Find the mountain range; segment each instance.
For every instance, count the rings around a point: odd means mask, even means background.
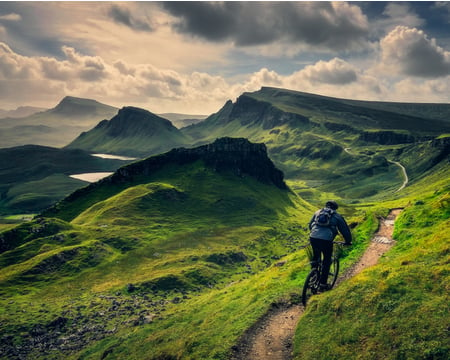
[[[313,296],[297,325],[293,345],[292,359],[447,359],[450,355],[448,336],[448,256],[450,209],[450,128],[448,120],[450,104],[402,104],[358,102],[265,87],[259,91],[243,94],[203,121],[178,129],[166,119],[139,108],[124,107],[60,149],[35,145],[0,149],[2,180],[2,207],[8,211],[34,208],[39,214],[21,225],[0,224],[0,357],[7,359],[33,358],[102,359],[233,359],[234,350],[249,328],[257,326],[266,315],[299,303],[299,293],[310,267],[306,251],[310,216],[328,199],[335,198],[353,233],[353,246],[341,252],[341,271],[345,274],[363,254],[383,218],[394,208],[402,208],[394,229],[395,246],[373,267],[341,283],[337,289]],[[65,184],[72,171],[112,171],[98,182],[73,186],[40,203],[39,194],[49,194],[55,183]],[[139,157],[127,162],[103,159],[89,155],[95,151]]]
[[[66,137],[74,131],[73,125],[79,122],[89,127],[101,114],[114,113],[110,120],[102,120],[65,144],[65,149],[80,149],[90,153],[106,153],[141,158],[162,153],[176,147],[190,147],[208,143],[220,137],[245,137],[257,143],[265,143],[270,157],[284,173],[289,184],[298,194],[310,201],[323,194],[356,202],[369,198],[377,199],[382,194],[392,194],[400,188],[406,179],[412,182],[446,159],[449,153],[448,136],[450,132],[450,104],[421,104],[366,102],[339,99],[274,88],[263,88],[259,91],[242,94],[234,103],[229,101],[216,113],[197,123],[178,129],[169,120],[145,110],[133,107],[125,107],[119,110],[90,100],[71,98],[66,98],[53,109],[26,119],[26,123],[33,123],[37,116],[44,117],[51,128],[58,122]],[[45,137],[57,135],[58,131],[47,133],[47,125],[29,125],[34,129],[29,135],[35,137],[37,127]],[[35,201],[37,211],[44,209],[49,203]],[[28,193],[14,192],[15,197],[34,197]],[[9,195],[3,195],[3,199],[9,198],[9,202],[19,203]],[[51,177],[42,188],[56,187],[51,184]],[[61,198],[69,193],[56,191],[56,196]],[[9,186],[3,182],[3,194],[7,193]],[[97,171],[114,168],[101,165]],[[13,148],[8,153],[11,159],[15,157]],[[46,179],[49,174],[41,173],[41,180]],[[19,179],[20,170],[13,175]],[[3,172],[18,171],[12,168]],[[18,155],[25,150],[18,148]],[[3,206],[7,212],[13,209]],[[64,137],[58,137],[58,141],[62,142]],[[67,179],[72,185],[74,179]],[[125,164],[117,162],[117,166]]]
[[[6,118],[0,119],[0,148],[10,147],[31,144],[58,147],[66,145],[82,132],[91,128],[96,125],[99,121],[110,118],[116,114],[118,109],[114,107],[100,103],[94,100],[84,99],[67,96],[54,108],[40,112],[21,118]]]

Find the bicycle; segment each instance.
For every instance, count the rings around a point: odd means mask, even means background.
[[[314,295],[320,292],[320,279],[322,271],[322,257],[317,265],[318,266],[313,267],[310,272],[307,276],[303,287],[302,296],[302,302],[305,307],[309,298]],[[342,247],[346,243],[337,241],[333,241],[333,252],[331,262],[330,270],[328,276],[328,290],[332,289],[336,282],[339,272],[339,258],[342,251]],[[312,247],[307,248],[309,258],[312,259]]]

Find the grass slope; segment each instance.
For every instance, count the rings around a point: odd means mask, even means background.
[[[450,344],[448,336],[448,297],[450,276],[448,270],[450,237],[447,230],[450,224],[450,189],[448,182],[450,172],[448,165],[439,168],[432,174],[408,189],[405,197],[391,202],[391,206],[406,206],[396,223],[394,233],[397,243],[390,252],[383,257],[378,265],[368,269],[341,285],[332,292],[319,297],[313,298],[304,316],[298,324],[295,340],[295,359],[439,359],[447,359],[450,355]]]
[[[298,236],[305,231],[299,224],[307,221],[312,209],[292,192],[262,183],[249,176],[239,177],[231,173],[219,173],[207,167],[201,161],[183,166],[168,166],[150,175],[144,183],[140,179],[92,206],[86,208],[70,223],[55,219],[38,219],[1,234],[3,247],[0,257],[1,307],[1,332],[11,335],[1,349],[10,356],[16,352],[20,343],[32,358],[58,358],[62,354],[92,359],[107,354],[138,359],[145,353],[147,358],[184,355],[193,358],[206,358],[214,352],[225,356],[241,332],[283,294],[289,298],[289,290],[299,286],[301,269],[296,259],[285,268],[272,267],[280,258],[293,253],[305,239]],[[198,324],[198,331],[191,328],[186,338],[187,323]],[[256,286],[264,296],[257,299],[252,291]],[[42,340],[38,345],[30,345],[39,332]],[[222,322],[228,315],[237,320],[226,325]],[[303,255],[290,255],[304,263]],[[288,285],[278,279],[279,273],[282,279],[289,278]]]

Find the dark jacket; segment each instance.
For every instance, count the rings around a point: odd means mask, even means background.
[[[331,217],[329,226],[320,226],[315,224],[315,219],[318,214],[322,209],[318,209],[312,217],[309,223],[310,235],[311,238],[326,240],[331,241],[335,238],[339,231],[342,235],[346,243],[350,244],[352,241],[352,235],[350,229],[347,224],[344,218],[338,213],[334,211]]]

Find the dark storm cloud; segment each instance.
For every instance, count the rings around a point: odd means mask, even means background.
[[[153,31],[153,28],[147,20],[142,20],[133,15],[127,8],[121,7],[117,5],[112,5],[109,10],[108,14],[115,22],[126,26],[134,30],[143,31]]]
[[[178,32],[191,34],[212,41],[232,41],[238,46],[264,45],[282,40],[297,43],[305,43],[312,46],[337,50],[347,50],[364,43],[368,32],[368,22],[359,7],[346,3],[310,2],[164,2],[163,7],[174,16],[178,18],[175,28]]]

